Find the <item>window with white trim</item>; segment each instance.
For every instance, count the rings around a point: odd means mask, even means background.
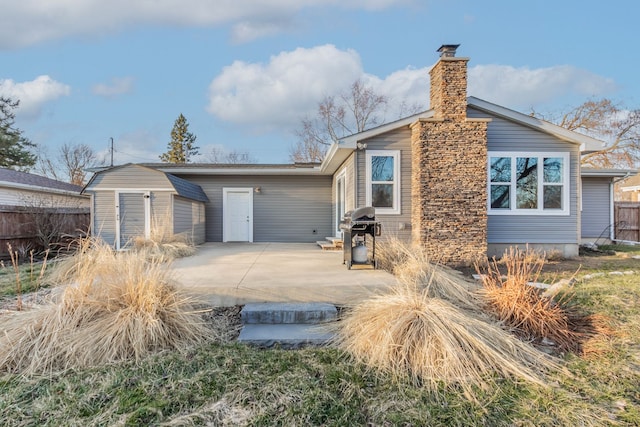
[[[489,152],[488,161],[488,213],[496,215],[569,215],[569,196],[570,190],[569,181],[569,153],[531,153],[509,152]]]
[[[400,214],[400,150],[366,150],[366,205],[376,207],[376,214]]]

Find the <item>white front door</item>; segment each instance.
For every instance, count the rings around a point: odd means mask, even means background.
[[[223,242],[253,242],[253,188],[223,188]]]

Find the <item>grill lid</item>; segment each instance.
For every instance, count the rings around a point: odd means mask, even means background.
[[[345,219],[351,222],[364,221],[371,221],[375,220],[375,208],[371,206],[364,207],[358,208],[345,214]]]

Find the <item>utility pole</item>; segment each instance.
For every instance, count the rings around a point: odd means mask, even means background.
[[[111,142],[110,152],[111,156],[109,157],[111,157],[110,166],[113,167],[114,153],[114,141],[113,137],[110,138]]]

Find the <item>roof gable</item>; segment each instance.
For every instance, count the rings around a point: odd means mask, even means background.
[[[467,105],[476,109],[490,113],[508,120],[534,129],[554,136],[560,139],[571,143],[580,145],[580,150],[584,152],[598,151],[603,148],[603,142],[594,138],[575,132],[534,117],[473,97],[467,97]]]

